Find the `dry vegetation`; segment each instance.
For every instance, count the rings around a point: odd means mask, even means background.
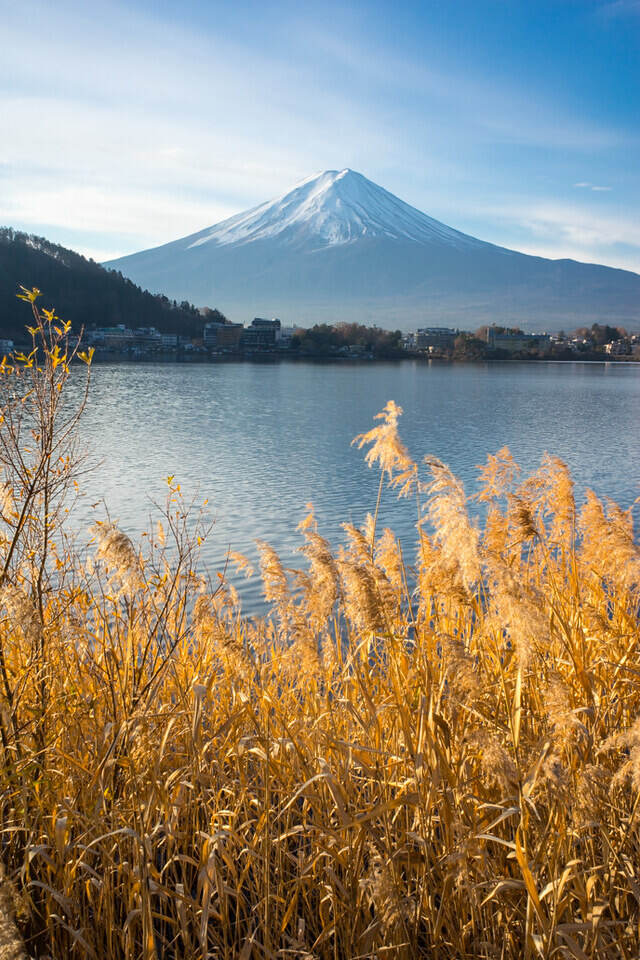
[[[640,718],[640,559],[628,513],[591,495],[577,511],[567,467],[548,456],[534,475],[522,481],[507,449],[490,458],[480,472],[482,527],[470,520],[464,488],[441,462],[412,462],[397,435],[398,408],[389,403],[375,429],[359,439],[382,479],[406,497],[418,520],[416,555],[404,555],[393,535],[369,518],[362,529],[345,526],[345,547],[335,553],[317,531],[312,511],[301,525],[302,571],[284,571],[274,551],[261,543],[261,573],[271,614],[260,623],[243,619],[226,573],[209,584],[197,570],[197,540],[173,482],[159,528],[138,547],[113,526],[97,527],[89,553],[80,553],[63,537],[64,499],[73,489],[75,413],[62,400],[70,371],[62,325],[34,308],[34,355],[2,366],[3,414],[0,443],[3,477],[0,651],[1,821],[3,862],[19,890],[21,923],[32,955],[65,958],[385,958],[637,957],[640,946]],[[229,560],[251,575],[242,557]]]

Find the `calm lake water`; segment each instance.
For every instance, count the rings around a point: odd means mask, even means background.
[[[203,555],[211,571],[221,566],[228,546],[255,558],[254,537],[265,539],[279,551],[286,565],[300,565],[300,538],[294,529],[312,500],[322,534],[341,543],[341,521],[359,524],[375,505],[378,475],[364,466],[363,453],[350,445],[353,436],[370,428],[375,414],[392,398],[404,408],[400,431],[414,457],[432,454],[445,461],[463,479],[470,494],[476,489],[476,465],[506,444],[525,472],[536,467],[544,450],[563,458],[573,470],[579,496],[588,486],[628,507],[640,494],[640,364],[557,363],[458,365],[407,362],[382,364],[342,364],[266,363],[95,365],[89,405],[82,429],[100,466],[83,480],[84,500],[76,511],[76,524],[88,524],[92,516],[104,517],[104,508],[90,506],[102,499],[122,528],[133,537],[149,527],[149,516],[158,516],[151,501],[164,502],[167,476],[173,473],[187,496],[207,501],[215,525]],[[381,520],[401,537],[406,553],[413,555],[415,507],[388,494],[383,502]],[[260,586],[250,583],[242,587],[244,609],[252,613],[260,608]]]

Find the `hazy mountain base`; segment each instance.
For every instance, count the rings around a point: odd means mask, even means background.
[[[390,245],[383,241],[373,240],[309,251],[272,251],[265,240],[241,248],[205,246],[189,252],[189,268],[185,269],[184,254],[170,246],[153,256],[139,254],[136,259],[117,263],[117,267],[150,290],[162,290],[172,297],[187,297],[197,303],[215,303],[229,318],[242,319],[257,316],[278,316],[285,324],[309,326],[317,322],[364,322],[388,328],[414,329],[419,326],[446,325],[472,330],[484,323],[502,323],[532,330],[569,328],[602,320],[634,328],[640,327],[640,275],[571,261],[550,261],[494,249],[489,253],[431,249],[397,241]]]

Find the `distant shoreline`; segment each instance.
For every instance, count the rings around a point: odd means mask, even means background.
[[[557,364],[587,363],[598,364],[630,364],[640,365],[640,358],[629,356],[604,355],[600,356],[563,358],[537,357],[481,358],[454,358],[413,355],[394,357],[344,357],[327,355],[323,356],[297,356],[270,354],[211,356],[168,356],[130,357],[120,354],[101,355],[97,350],[92,363],[99,365],[111,364],[134,365],[212,365],[238,363],[260,365],[286,363],[331,364],[351,366],[378,365],[382,363],[390,363],[399,364],[411,361],[422,364],[455,365],[477,365],[498,364],[502,365],[550,363]]]

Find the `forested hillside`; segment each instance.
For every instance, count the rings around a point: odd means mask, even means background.
[[[24,305],[15,298],[20,286],[37,287],[43,291],[45,305],[54,307],[57,313],[79,330],[82,325],[110,326],[121,323],[131,326],[153,326],[162,332],[174,332],[192,336],[202,334],[203,320],[196,308],[185,301],[178,304],[164,296],[152,294],[143,290],[118,272],[106,269],[93,261],[43,238],[4,227],[0,229],[0,335],[14,337],[23,332],[25,321]]]

